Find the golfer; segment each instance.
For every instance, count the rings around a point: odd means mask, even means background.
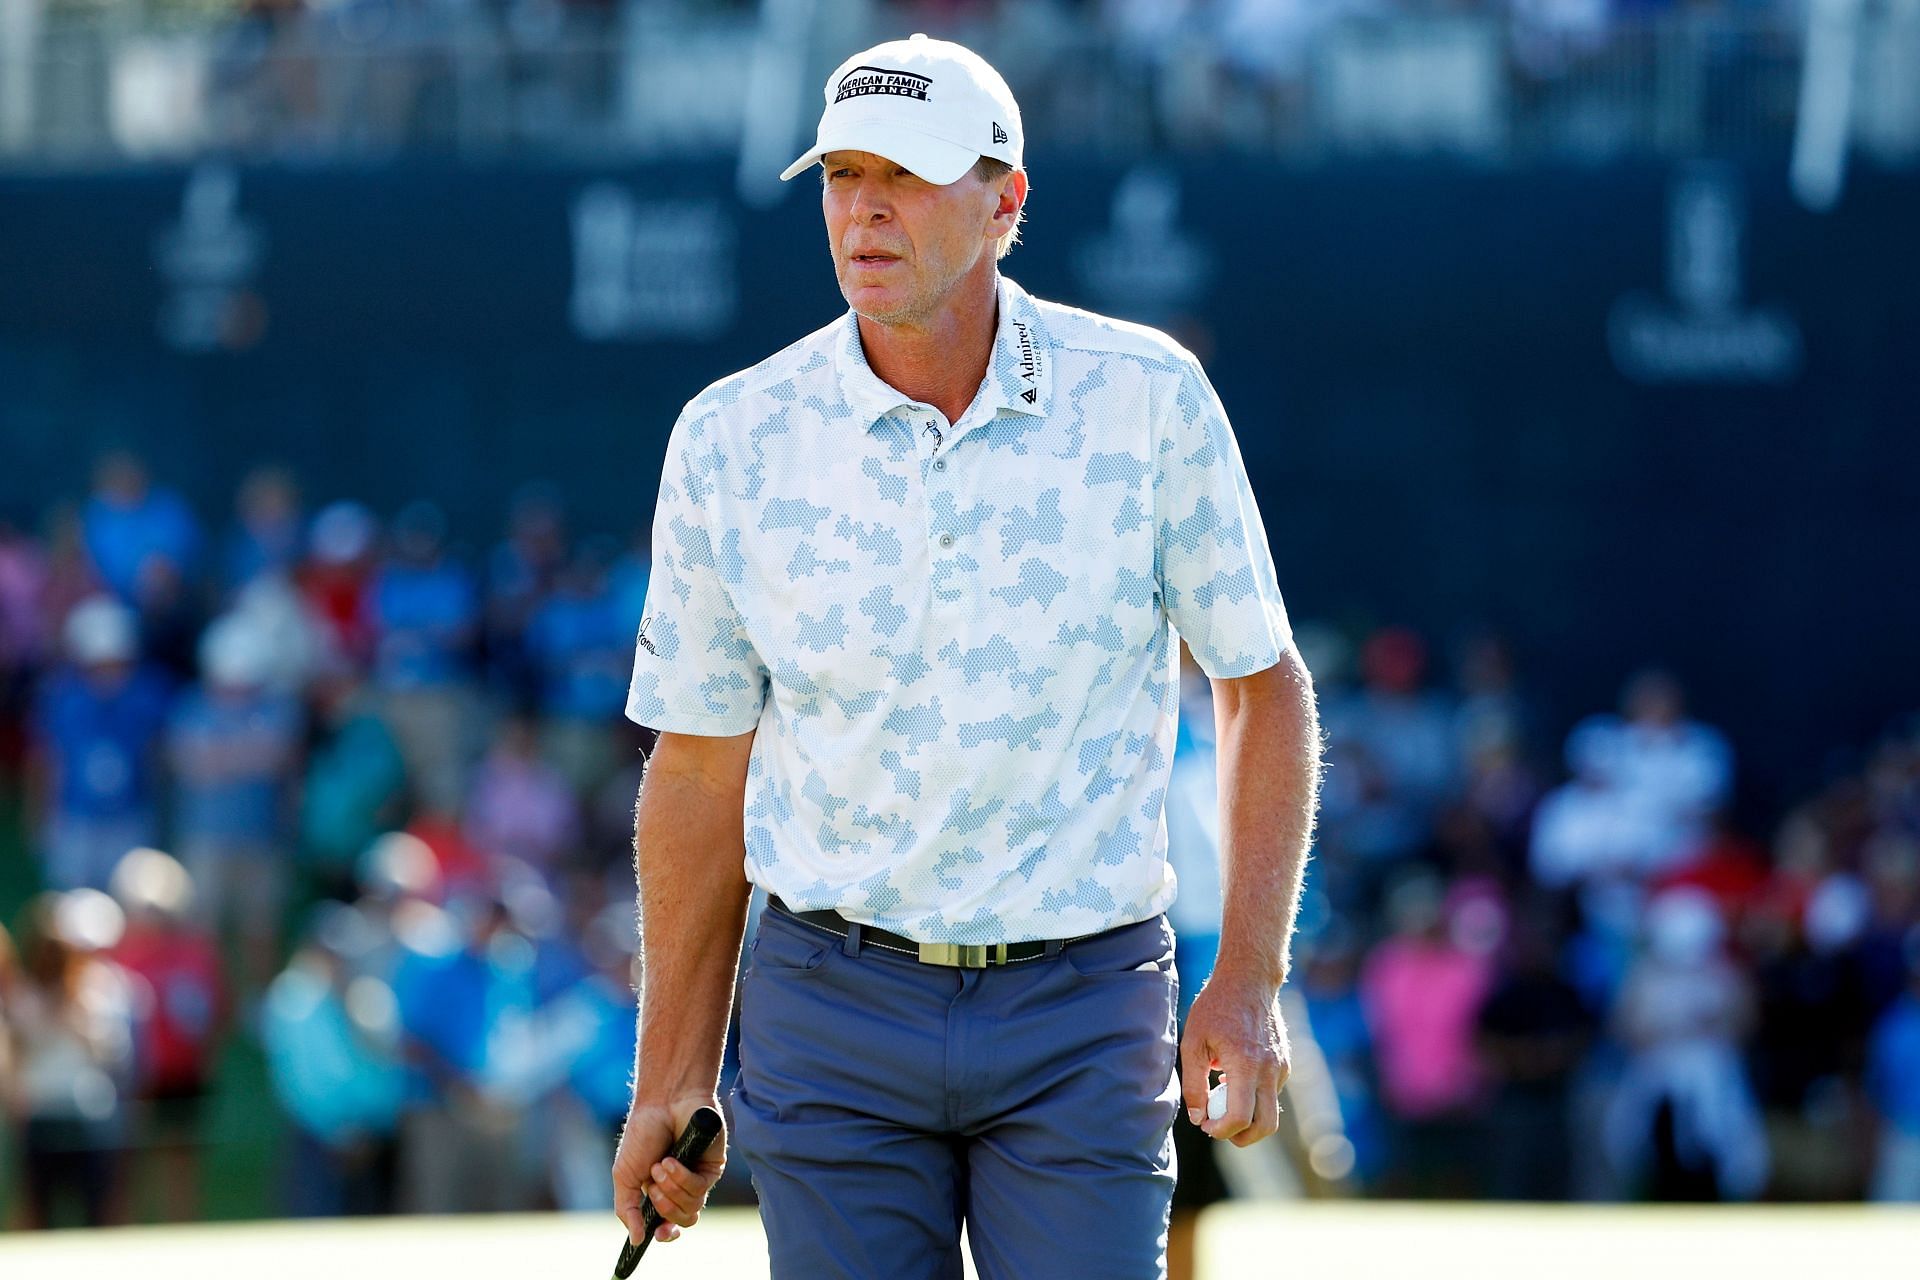
[[[636,844],[645,955],[635,1096],[613,1170],[618,1214],[634,1234],[650,1196],[669,1240],[695,1222],[723,1156],[686,1169],[661,1158],[696,1106],[713,1105],[751,886],[769,895],[740,997],[740,1072],[730,1100],[730,1138],[747,1157],[778,1277],[960,1277],[962,1224],[983,1278],[1163,1275],[1177,1109],[1218,1139],[1246,1145],[1273,1133],[1289,1052],[1277,1006],[1313,815],[1318,733],[1310,680],[1295,651],[1264,532],[1224,410],[1193,356],[1158,331],[1035,300],[997,270],[1017,234],[1028,190],[1020,113],[1000,75],[964,47],[916,36],[854,55],[828,79],[817,139],[783,176],[818,168],[829,247],[848,314],[695,398],[678,418],[667,449],[654,528],[655,566],[635,656],[628,716],[660,731],[638,804]],[[1176,628],[1213,684],[1218,728],[1225,914],[1217,969],[1192,1006],[1176,1075],[1176,994],[1163,815],[1178,704]],[[1225,1078],[1225,1115],[1207,1118],[1209,1069]]]

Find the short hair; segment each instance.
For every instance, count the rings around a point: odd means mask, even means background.
[[[983,155],[976,162],[971,172],[973,176],[986,183],[996,183],[1013,171],[1013,166],[999,159]],[[1004,258],[1019,241],[1021,225],[1025,217],[1024,204],[1017,214],[1014,227],[997,239],[995,253],[996,259]]]

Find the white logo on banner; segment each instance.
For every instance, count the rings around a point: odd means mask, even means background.
[[[650,338],[706,339],[725,331],[738,309],[737,230],[720,201],[709,199],[641,200],[614,183],[595,183],[578,194],[571,210],[574,265],[570,312],[575,332],[589,341],[640,340]]]
[[[171,346],[186,353],[241,349],[254,345],[265,331],[265,305],[252,287],[265,249],[265,233],[238,211],[239,176],[228,164],[210,163],[194,167],[184,188],[179,221],[155,236],[153,260],[168,289],[158,316],[159,335]]]
[[[1614,304],[1608,322],[1609,345],[1617,368],[1627,377],[1641,383],[1779,383],[1793,380],[1801,367],[1803,351],[1800,329],[1780,306],[1742,307],[1745,207],[1738,173],[1723,166],[1697,166],[1684,170],[1674,185],[1669,212],[1668,287],[1672,298],[1658,298],[1644,292],[1627,293]]]
[[[1154,320],[1189,307],[1212,278],[1213,253],[1178,227],[1181,195],[1178,176],[1161,169],[1141,165],[1126,172],[1113,195],[1110,230],[1081,244],[1073,253],[1073,267],[1080,278],[1105,309]]]

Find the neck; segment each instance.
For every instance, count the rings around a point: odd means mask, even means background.
[[[864,352],[870,368],[883,381],[912,400],[934,406],[953,424],[963,416],[987,374],[997,325],[997,271],[990,259],[978,270],[968,273],[937,312],[924,320],[884,324],[860,315],[858,322]]]

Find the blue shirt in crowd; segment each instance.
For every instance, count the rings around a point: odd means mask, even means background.
[[[1890,1007],[1875,1029],[1870,1042],[1867,1081],[1869,1092],[1890,1123],[1906,1134],[1920,1136],[1920,998],[1908,993]]]
[[[103,689],[71,669],[54,675],[42,692],[35,719],[39,737],[52,758],[57,779],[54,801],[62,817],[85,819],[124,818],[148,812],[153,806],[154,750],[167,718],[171,692],[164,678],[152,670],[135,669],[119,684]]]
[[[540,675],[541,710],[548,715],[573,719],[617,719],[625,703],[637,619],[630,625],[622,615],[618,599],[608,590],[588,595],[556,594],[540,607],[529,624],[525,643]]]
[[[262,1037],[275,1093],[294,1120],[313,1137],[338,1148],[362,1136],[392,1132],[397,1123],[405,1077],[396,1055],[378,1043],[369,1031],[355,1026],[341,998],[324,977],[298,966],[286,970],[270,987],[262,1012]]]
[[[105,584],[123,599],[133,599],[142,567],[149,557],[157,555],[171,561],[184,572],[191,568],[199,543],[199,529],[190,508],[177,493],[154,487],[137,505],[127,506],[94,497],[86,503],[83,514],[84,536],[88,552]]]
[[[390,688],[438,686],[460,681],[468,675],[469,649],[480,606],[475,585],[467,571],[449,560],[428,566],[389,564],[379,572],[370,595],[379,637],[375,671],[380,684]]]
[[[217,698],[198,688],[185,694],[175,709],[168,734],[177,780],[176,830],[183,836],[270,843],[280,836],[283,826],[283,780],[302,733],[299,710],[289,698],[263,693],[239,701]],[[213,769],[203,761],[206,754],[231,752],[240,767],[229,764]]]

